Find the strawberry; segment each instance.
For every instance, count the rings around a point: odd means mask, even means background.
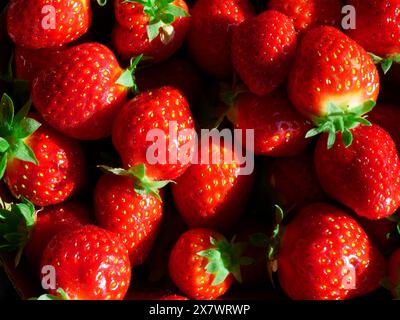
[[[127,292],[130,283],[131,275],[131,271],[127,249],[123,245],[115,234],[98,227],[91,225],[87,225],[80,228],[59,233],[53,238],[47,246],[43,254],[41,262],[41,266],[51,266],[54,268],[56,277],[56,288],[62,288],[70,299],[75,300],[122,300]],[[56,294],[56,289],[49,289],[50,294]]]
[[[373,220],[387,217],[394,213],[400,205],[400,165],[395,145],[389,134],[377,125],[370,126],[359,126],[353,129],[354,140],[351,146],[346,148],[342,141],[337,141],[331,149],[326,149],[327,135],[320,136],[315,151],[315,166],[321,185],[328,195],[355,211],[358,215]]]
[[[285,292],[291,299],[302,300],[343,300],[366,294],[378,288],[385,273],[385,261],[379,252],[372,244],[363,230],[355,220],[341,210],[331,205],[323,203],[317,203],[305,207],[286,227],[281,241],[277,258],[278,262],[278,275],[281,286]]]
[[[201,154],[201,160],[198,164],[194,164],[181,176],[176,181],[171,187],[175,205],[182,217],[190,228],[201,227],[214,228],[218,230],[226,230],[233,226],[238,220],[245,210],[253,184],[254,174],[248,175],[242,175],[242,169],[235,150],[231,147],[225,147],[213,141],[199,147],[198,154]],[[213,155],[218,155],[217,159],[212,159]],[[207,155],[208,159],[204,159],[203,155]]]
[[[278,203],[280,206],[288,211],[295,208],[300,208],[305,204],[321,200],[324,198],[323,192],[318,180],[313,163],[312,157],[307,154],[303,154],[295,157],[276,159],[271,162],[268,168],[266,179],[267,184],[273,197],[274,203]]]
[[[60,46],[75,40],[87,32],[91,22],[92,14],[90,6],[90,0],[77,0],[55,1],[50,2],[46,0],[11,0],[7,12],[7,27],[9,36],[17,45],[32,49],[46,48]]]
[[[267,95],[261,97],[249,92],[246,92],[237,96],[228,115],[235,128],[243,130],[250,129],[254,129],[254,152],[256,155],[277,156],[293,156],[302,152],[306,147],[309,141],[305,137],[306,133],[312,128],[311,122],[298,113],[293,107],[288,99],[280,92],[273,92]]]
[[[342,6],[342,1],[340,0],[286,0],[271,0],[268,4],[269,9],[278,11],[293,19],[294,25],[297,32],[304,32],[318,25],[330,25],[339,28],[342,18],[341,14]]]
[[[396,300],[400,298],[400,249],[397,249],[391,256],[389,259],[388,264],[388,279],[390,284],[390,288],[393,296]]]
[[[292,21],[286,16],[276,11],[268,10],[255,17],[250,18],[242,22],[238,27],[233,30],[232,43],[232,59],[234,68],[250,91],[258,95],[265,95],[271,92],[281,84],[286,78],[288,74],[295,55],[297,43],[296,34]]]
[[[220,234],[210,229],[203,229],[199,228],[190,230],[184,233],[178,240],[172,250],[169,260],[169,273],[172,280],[177,287],[188,297],[194,299],[210,300],[215,299],[224,294],[229,290],[234,278],[240,280],[240,266],[249,264],[250,260],[246,257],[241,257],[242,248],[242,244],[238,243],[230,243]]]
[[[195,140],[194,124],[186,98],[182,96],[180,91],[171,87],[163,87],[153,90],[147,91],[138,95],[123,106],[114,123],[112,135],[113,144],[119,153],[125,168],[145,164],[147,178],[151,180],[173,180],[182,174],[190,165],[190,161],[194,152]]]
[[[105,137],[110,134],[112,124],[116,114],[125,102],[129,87],[135,87],[131,74],[136,67],[138,60],[132,61],[131,67],[125,71],[121,69],[113,53],[106,47],[97,43],[87,43],[70,48],[63,53],[56,63],[41,71],[38,76],[34,79],[32,87],[32,101],[47,123],[63,133],[74,138],[86,140],[93,140]]]
[[[347,30],[347,34],[367,50],[371,53],[376,63],[380,63],[384,72],[386,74],[394,62],[400,63],[400,0],[349,0],[348,4],[353,6],[357,12],[356,21],[356,28]]]
[[[116,51],[123,59],[128,60],[141,54],[151,58],[151,63],[156,63],[164,60],[171,56],[182,44],[190,25],[189,11],[185,1],[181,0],[115,0],[115,14],[117,23],[113,31],[112,37],[113,45]]]
[[[37,206],[46,206],[56,204],[64,201],[73,195],[83,184],[85,180],[85,162],[83,151],[77,142],[61,135],[45,125],[41,125],[37,120],[38,116],[27,116],[30,104],[28,102],[14,117],[14,106],[12,100],[4,94],[0,104],[1,108],[0,113],[2,119],[0,125],[0,150],[1,154],[0,167],[0,172],[12,194],[16,197],[24,196]]]
[[[333,146],[336,131],[341,131],[346,145],[350,145],[352,140],[351,129],[360,124],[370,124],[362,116],[371,110],[375,104],[378,94],[380,85],[378,72],[371,58],[364,49],[351,39],[334,27],[322,26],[313,29],[305,33],[300,43],[293,67],[290,74],[288,86],[290,99],[296,108],[303,114],[315,123],[317,127],[308,133],[307,138],[323,132],[329,132],[328,148]]]
[[[119,235],[122,242],[129,251],[131,264],[133,266],[141,265],[145,261],[151,250],[158,234],[160,228],[163,211],[163,205],[161,199],[158,193],[150,192],[142,192],[136,177],[138,173],[131,171],[120,169],[106,169],[115,174],[106,174],[101,177],[96,186],[94,197],[96,220],[100,226]]]
[[[231,55],[231,42],[232,30],[243,21],[251,17],[255,16],[255,12],[249,0],[198,0],[191,8],[192,21],[187,40],[191,56],[199,67],[209,74],[219,78],[229,77],[233,72],[232,62],[229,58]]]
[[[368,115],[368,119],[373,123],[378,125],[388,132],[396,144],[396,145],[400,152],[400,133],[398,129],[398,119],[400,119],[400,106],[386,104],[382,105],[380,104],[375,107]]]

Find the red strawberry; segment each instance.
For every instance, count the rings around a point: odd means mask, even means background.
[[[308,137],[324,132],[330,132],[329,147],[333,145],[336,131],[340,131],[344,133],[343,137],[347,146],[351,143],[351,134],[349,130],[361,123],[369,124],[362,116],[371,110],[377,98],[379,90],[379,76],[371,58],[364,49],[337,29],[332,27],[322,26],[313,29],[305,34],[300,43],[294,64],[289,77],[289,95],[292,102],[298,110],[313,121],[318,128],[309,132]]]
[[[233,30],[232,45],[232,60],[235,69],[250,91],[258,95],[265,95],[271,92],[281,84],[286,78],[288,74],[295,55],[297,42],[296,37],[296,33],[292,21],[284,15],[276,11],[268,10],[257,16],[246,20]]]
[[[400,164],[395,145],[389,134],[377,125],[370,126],[359,126],[353,129],[354,140],[351,146],[346,148],[342,141],[337,141],[331,149],[326,149],[327,135],[321,136],[317,144],[315,155],[316,170],[321,184],[328,195],[354,210],[359,215],[374,220],[389,216],[395,212],[400,205]]]
[[[388,132],[396,144],[399,152],[400,150],[400,132],[398,129],[398,119],[400,119],[400,106],[393,105],[389,105],[385,104],[386,105],[377,105],[368,115],[368,119],[373,123],[378,125]]]
[[[388,262],[388,278],[393,296],[396,300],[400,298],[400,249],[397,249],[391,256]]]
[[[96,186],[94,197],[96,220],[100,226],[119,235],[122,242],[129,251],[131,264],[133,266],[141,265],[145,261],[151,250],[160,228],[163,210],[163,205],[160,197],[157,193],[151,192],[144,192],[136,178],[137,172],[131,172],[127,170],[119,169],[109,169],[113,174],[106,174],[101,177]]]
[[[278,273],[281,286],[287,295],[292,299],[309,300],[343,300],[366,294],[378,288],[385,273],[385,261],[379,252],[372,244],[365,233],[356,221],[344,212],[329,204],[320,203],[307,206],[287,225],[280,246],[278,254]]]
[[[158,89],[148,91],[140,94],[123,106],[114,123],[112,137],[114,146],[121,156],[124,167],[134,167],[145,163],[147,177],[152,180],[172,180],[178,177],[190,166],[190,162],[195,146],[195,135],[194,124],[187,101],[178,90],[171,87],[163,87]]]
[[[342,18],[341,14],[342,6],[342,0],[271,0],[268,4],[269,9],[278,11],[293,19],[295,28],[299,32],[304,32],[318,25],[330,25],[339,28]]]
[[[131,275],[131,271],[127,249],[123,245],[115,234],[95,226],[88,225],[72,231],[61,232],[52,239],[44,251],[41,262],[41,266],[51,266],[55,269],[56,281],[56,288],[62,288],[70,300],[122,300],[127,292],[130,283]],[[56,294],[56,289],[49,289],[49,293]]]
[[[199,152],[202,156],[198,164],[194,164],[181,176],[176,180],[176,184],[171,185],[175,205],[188,226],[192,228],[195,227],[203,227],[214,228],[218,230],[226,230],[233,226],[244,212],[253,185],[254,175],[244,175],[235,150],[231,147],[224,147],[213,141],[212,143],[199,147]],[[217,156],[214,162],[212,158],[212,154]],[[202,159],[204,154],[208,156],[207,159]]]
[[[64,51],[57,64],[51,65],[40,73],[33,81],[32,90],[32,101],[45,120],[53,127],[67,135],[80,139],[93,140],[105,137],[110,134],[113,121],[120,108],[125,102],[129,87],[135,86],[130,75],[138,62],[134,61],[130,69],[124,72],[119,65],[113,53],[106,47],[97,43],[85,43]]]
[[[240,265],[249,263],[248,258],[241,257],[242,245],[240,244],[229,243],[221,234],[209,229],[193,229],[184,233],[178,240],[172,250],[169,260],[169,273],[172,280],[179,289],[189,298],[196,299],[210,300],[215,299],[224,294],[228,291],[233,281],[234,277],[240,280]]]
[[[254,129],[254,152],[256,155],[277,156],[293,156],[302,152],[306,147],[309,141],[305,137],[306,133],[312,128],[311,122],[306,119],[295,110],[288,99],[280,92],[275,92],[261,97],[251,93],[239,94],[235,100],[228,116],[233,123],[235,128],[244,130],[249,129]]]
[[[172,55],[182,44],[190,25],[189,10],[184,0],[157,0],[153,1],[141,0],[115,0],[115,14],[117,22],[112,34],[113,45],[117,52],[123,59],[128,60],[138,55],[142,54],[151,58],[151,62],[156,63],[166,59]]]
[[[218,77],[229,77],[233,72],[233,68],[231,60],[231,42],[232,30],[243,21],[255,15],[255,12],[249,0],[198,0],[191,8],[192,21],[190,30],[188,34],[188,44],[191,55],[199,67],[209,74]]]
[[[48,207],[36,213],[36,219],[31,231],[25,247],[25,253],[31,266],[36,270],[38,270],[42,254],[50,240],[57,234],[64,231],[76,229],[90,222],[88,210],[86,207],[79,203],[75,202],[70,202]]]
[[[0,105],[2,118],[1,128],[0,147],[1,154],[0,171],[9,189],[16,198],[23,196],[36,205],[41,206],[53,205],[64,201],[76,192],[83,184],[85,180],[85,162],[83,151],[77,142],[61,135],[52,129],[27,116],[29,104],[25,105],[15,116],[13,102],[7,95],[3,95]]]
[[[76,0],[54,1],[50,2],[46,0],[11,0],[9,4],[7,15],[7,25],[9,36],[17,45],[33,49],[45,48],[59,46],[73,41],[86,33],[90,25],[92,14],[89,0]]]
[[[376,63],[382,63],[383,72],[386,73],[394,62],[400,63],[400,0],[349,0],[348,4],[354,6],[357,14],[356,19],[356,28],[347,30],[348,35],[356,41],[368,51],[371,52]]]
[[[280,206],[288,211],[295,208],[300,208],[305,204],[321,200],[323,199],[323,192],[319,184],[318,178],[315,171],[312,157],[307,154],[304,154],[296,157],[286,158],[273,160],[268,168],[267,179],[267,185],[271,191],[274,202],[279,204]]]

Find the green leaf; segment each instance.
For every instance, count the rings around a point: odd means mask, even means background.
[[[320,128],[312,128],[314,129],[310,129],[306,134],[305,138],[310,138],[314,137],[318,135],[322,132]]]
[[[15,116],[14,122],[17,123],[21,122],[24,118],[26,118],[28,114],[31,107],[32,103],[31,99],[28,99],[28,100]]]
[[[187,11],[180,7],[172,4],[168,4],[164,12],[168,13],[175,17],[188,17],[189,15]]]
[[[212,286],[216,286],[221,284],[222,283],[223,283],[230,273],[230,271],[229,270],[225,268],[220,268],[222,269],[219,269],[215,276],[215,277],[212,283]]]
[[[353,135],[350,130],[348,130],[346,129],[342,134],[342,139],[344,144],[346,148],[350,146],[353,140]]]
[[[63,289],[59,288],[58,289],[57,291],[58,295],[44,294],[36,298],[31,298],[28,300],[70,300],[70,299]]]
[[[155,21],[148,24],[147,28],[147,32],[150,43],[151,42],[156,38],[157,38],[160,33],[160,29],[164,26],[164,22],[160,20],[156,21]]]
[[[132,88],[134,85],[135,84],[131,74],[130,70],[125,70],[117,80],[116,83],[117,84],[121,85],[128,88]]]
[[[14,116],[14,104],[12,100],[8,95],[4,93],[0,101],[0,119],[1,123],[3,123],[7,124],[11,126],[13,122]]]
[[[367,53],[371,56],[371,57],[373,60],[374,64],[380,64],[383,60],[384,59],[370,52]]]
[[[210,259],[216,259],[220,258],[221,254],[215,249],[206,249],[208,250],[204,250],[197,253],[197,255]]]
[[[393,60],[391,59],[385,59],[381,64],[382,69],[385,75],[386,74],[387,74],[393,64]]]
[[[213,261],[209,262],[206,266],[206,272],[210,274],[214,274],[217,273],[220,266],[220,264],[219,263],[215,261]]]
[[[22,141],[20,139],[15,145],[12,150],[13,156],[23,161],[29,162],[33,163],[37,165],[39,164],[37,159],[32,149]]]
[[[0,178],[1,180],[4,176],[5,171],[7,166],[7,154],[3,154],[2,156],[1,154],[0,163]]]
[[[22,139],[28,137],[34,133],[34,132],[40,128],[41,124],[41,123],[31,118],[23,118],[19,124],[14,130],[14,134],[15,138],[20,139]]]
[[[7,140],[1,137],[0,138],[0,153],[3,153],[8,150],[10,146]]]

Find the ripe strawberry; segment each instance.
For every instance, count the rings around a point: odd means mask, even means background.
[[[307,154],[302,154],[302,155],[288,158],[276,159],[272,161],[268,169],[266,180],[268,186],[271,191],[273,202],[278,204],[287,211],[296,208],[300,208],[305,204],[321,200],[324,198],[323,192],[318,180],[314,167],[312,157]]]
[[[12,40],[19,46],[34,49],[54,47],[62,45],[73,41],[85,34],[89,27],[91,22],[92,14],[89,0],[71,0],[51,2],[44,0],[11,0],[9,4],[7,15],[7,25],[8,33]]]
[[[372,53],[375,63],[381,63],[384,73],[387,73],[394,62],[400,63],[400,0],[349,0],[348,4],[354,6],[357,14],[356,19],[357,24],[355,29],[349,29],[346,33],[367,50]]]
[[[330,25],[339,28],[342,18],[341,14],[342,4],[341,0],[287,0],[271,0],[268,4],[269,9],[278,11],[293,19],[294,25],[297,32],[304,32],[318,25]]]
[[[131,271],[127,249],[123,245],[115,234],[90,224],[77,229],[59,233],[50,241],[43,254],[41,262],[41,266],[51,266],[55,269],[56,281],[56,288],[62,288],[70,299],[75,300],[122,300],[127,292],[130,283],[131,275]],[[56,294],[56,289],[49,289],[49,293]]]
[[[317,203],[308,206],[301,210],[297,216],[289,223],[285,229],[278,253],[278,273],[280,284],[287,295],[292,299],[311,300],[343,300],[366,294],[378,288],[385,273],[385,261],[379,252],[370,241],[365,233],[356,221],[344,212],[331,205],[323,203]]]
[[[249,264],[250,260],[245,257],[241,257],[242,247],[241,243],[229,243],[221,234],[209,229],[193,229],[184,233],[178,240],[172,250],[169,260],[169,273],[172,280],[177,287],[189,298],[196,299],[210,300],[215,299],[224,294],[229,290],[234,278],[240,280],[240,266]]]
[[[324,26],[315,28],[304,34],[299,46],[294,64],[289,77],[289,95],[292,102],[298,110],[313,121],[317,127],[308,133],[308,138],[323,132],[330,133],[328,148],[333,146],[336,131],[341,131],[346,145],[350,145],[352,139],[350,129],[360,124],[369,124],[362,116],[371,110],[374,105],[378,95],[380,85],[378,72],[371,58],[362,47],[335,28]]]
[[[218,230],[226,230],[233,226],[244,212],[253,184],[254,178],[254,174],[248,175],[243,175],[236,151],[231,147],[225,147],[214,142],[200,146],[198,154],[201,154],[201,160],[196,164],[191,165],[186,172],[176,180],[176,183],[171,186],[175,206],[187,224],[190,228],[201,227],[214,228]],[[212,160],[213,154],[217,156]]]
[[[249,92],[239,94],[233,103],[228,116],[236,129],[246,130],[247,129],[254,129],[254,149],[252,150],[256,155],[277,156],[293,156],[299,154],[305,149],[309,142],[305,137],[306,133],[312,128],[311,122],[297,112],[282,92],[276,91],[262,97]]]
[[[136,87],[130,74],[136,67],[138,60],[132,61],[131,67],[124,72],[119,65],[113,53],[106,47],[97,43],[86,43],[71,48],[63,52],[62,56],[58,59],[58,63],[50,66],[44,70],[34,79],[32,87],[32,100],[35,106],[48,124],[65,134],[78,139],[93,140],[105,137],[110,134],[113,121],[120,108],[125,102],[129,87]]]
[[[101,177],[96,186],[94,195],[95,213],[98,224],[105,229],[113,232],[119,235],[122,242],[129,251],[130,259],[132,266],[142,265],[149,254],[157,237],[160,228],[163,210],[163,205],[160,196],[154,191],[145,192],[141,187],[140,182],[136,177],[138,173],[131,171],[120,169],[108,169],[112,174],[106,174]]]
[[[352,145],[346,148],[342,141],[337,141],[331,149],[326,149],[326,135],[321,136],[317,144],[315,155],[315,166],[321,184],[328,195],[352,209],[359,215],[372,220],[384,218],[394,213],[400,205],[400,165],[395,145],[389,134],[377,125],[370,126],[359,126],[353,129],[354,140]]]
[[[139,94],[132,100],[125,104],[115,120],[112,135],[113,143],[121,158],[125,168],[145,164],[147,178],[151,180],[172,180],[178,177],[189,167],[195,145],[195,135],[194,124],[187,101],[178,90],[171,87],[164,87]]]
[[[14,106],[12,100],[4,94],[0,103],[2,119],[0,125],[0,150],[1,154],[0,167],[0,176],[4,175],[4,179],[11,193],[16,197],[23,196],[38,206],[46,206],[56,204],[64,201],[74,194],[82,185],[85,180],[85,163],[83,151],[78,143],[63,136],[45,125],[40,126],[37,116],[27,115],[30,104],[26,104],[14,117]]]
[[[115,14],[117,23],[114,28],[112,38],[114,47],[117,52],[123,59],[128,60],[138,55],[142,54],[151,58],[151,62],[156,63],[164,60],[171,56],[182,44],[190,25],[189,10],[184,0],[156,0],[152,1],[144,0],[115,0]]]
[[[288,74],[295,55],[297,42],[296,37],[296,33],[292,21],[284,15],[276,11],[268,10],[255,17],[243,21],[238,27],[233,30],[232,43],[232,56],[233,66],[243,81],[252,92],[258,95],[265,95],[271,92],[281,84],[286,78]]]
[[[400,106],[392,105],[384,104],[386,105],[377,105],[368,115],[368,119],[373,123],[378,125],[388,132],[396,144],[399,152],[400,150],[400,133],[398,129],[398,119],[400,119]]]
[[[243,21],[255,15],[255,12],[249,0],[198,0],[191,8],[192,21],[187,39],[191,57],[194,59],[198,66],[211,75],[221,78],[230,76],[233,72],[233,68],[231,60],[231,42],[232,30]]]
[[[393,296],[396,300],[400,298],[400,249],[397,249],[391,256],[388,262],[388,277],[391,288],[390,287]]]

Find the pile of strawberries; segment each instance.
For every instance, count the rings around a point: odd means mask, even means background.
[[[0,17],[0,247],[3,257],[15,257],[15,270],[30,270],[32,283],[49,292],[39,299],[189,299],[246,298],[246,292],[262,298],[321,299],[348,299],[368,295],[400,297],[400,217],[396,213],[400,206],[400,128],[400,101],[397,93],[400,76],[400,0],[116,0],[112,1],[68,0],[8,0]],[[254,145],[243,144],[243,150],[256,158],[252,173],[243,175],[243,155],[229,143],[196,138],[204,128],[223,130],[254,130]],[[160,141],[148,138],[153,129],[165,135],[165,163],[150,160],[149,153]],[[182,161],[200,153],[211,161],[204,162]],[[343,19],[355,19],[356,28],[345,28]]]

